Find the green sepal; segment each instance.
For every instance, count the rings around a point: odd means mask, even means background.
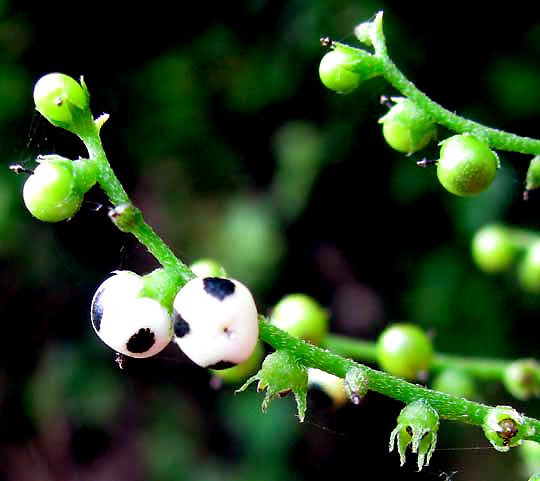
[[[382,60],[374,55],[364,50],[349,46],[338,42],[334,42],[335,51],[346,53],[346,60],[341,64],[344,68],[359,75],[359,80],[360,82],[379,76],[383,74],[384,68]]]
[[[526,178],[526,184],[525,186],[526,192],[536,189],[540,186],[540,156],[537,155],[531,159],[530,164],[527,171]]]
[[[151,272],[143,276],[142,275],[143,287],[136,297],[148,297],[156,300],[171,313],[172,309],[173,301],[179,289],[178,284],[178,275],[170,270],[163,268],[157,268]]]
[[[97,182],[98,168],[94,159],[78,159],[73,162],[73,168],[75,187],[74,185],[75,190],[82,194],[86,193]]]
[[[266,413],[269,403],[277,397],[282,397],[291,392],[294,394],[297,407],[298,416],[301,422],[303,422],[307,406],[308,372],[305,366],[299,364],[297,360],[286,351],[276,351],[265,358],[259,371],[245,382],[246,383],[235,392],[243,392],[253,381],[258,381],[257,391],[267,390],[262,405],[262,411]]]
[[[397,420],[398,424],[392,432],[390,437],[389,450],[392,451],[397,443],[401,466],[405,463],[406,448],[410,445],[413,453],[418,453],[418,459],[417,463],[419,472],[423,466],[428,465],[435,448],[437,439],[437,433],[439,425],[439,417],[437,411],[425,401],[421,399],[411,403],[401,410]]]
[[[117,206],[109,211],[109,217],[119,230],[123,232],[132,232],[136,227],[144,222],[141,210],[131,204],[122,204]]]
[[[526,419],[513,408],[509,406],[497,406],[490,409],[484,420],[482,427],[486,437],[497,451],[506,452],[512,447],[520,445],[523,439],[527,437],[531,434],[524,424]]]

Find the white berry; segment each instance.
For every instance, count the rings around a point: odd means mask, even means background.
[[[143,287],[143,279],[135,273],[128,271],[116,271],[114,275],[103,282],[96,292],[92,301],[91,310],[91,319],[94,329],[103,342],[116,351],[131,357],[143,358],[153,356],[162,350],[170,341],[172,337],[172,323],[170,313],[157,300],[146,297],[138,297],[139,293]]]
[[[193,278],[179,291],[174,301],[174,325],[175,341],[183,352],[194,362],[200,366],[215,369],[225,369],[247,360],[255,348],[258,337],[258,318],[256,305],[248,288],[236,280],[217,277]]]

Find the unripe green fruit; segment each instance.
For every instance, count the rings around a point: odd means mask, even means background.
[[[530,245],[527,250],[523,259],[521,260],[518,271],[518,275],[521,285],[530,292],[536,293],[540,293],[540,240]]]
[[[521,359],[513,362],[505,369],[503,377],[503,382],[507,390],[515,397],[521,400],[526,400],[533,396],[540,396],[540,364],[535,359]]]
[[[223,266],[213,259],[208,258],[204,258],[197,261],[190,265],[190,268],[194,274],[198,277],[227,277],[227,274]]]
[[[414,380],[424,378],[431,364],[433,349],[431,341],[423,330],[414,325],[408,324],[396,324],[385,329],[379,337],[376,346],[377,360],[381,368],[390,374],[407,379]]]
[[[44,76],[39,79],[34,88],[34,100],[37,110],[53,124],[53,125],[69,129],[73,124],[73,114],[75,109],[84,110],[88,108],[89,102],[89,97],[87,93],[79,83],[71,77],[60,73],[52,73]]]
[[[433,380],[432,387],[435,390],[447,393],[459,397],[470,399],[478,399],[478,395],[474,381],[470,375],[463,371],[456,369],[448,368],[439,373]]]
[[[437,167],[437,175],[442,185],[450,192],[459,196],[469,196],[476,195],[486,190],[493,183],[498,166],[498,157],[486,144],[471,134],[461,134],[450,137],[441,143],[440,157]]]
[[[270,322],[276,326],[292,335],[310,342],[317,345],[323,340],[328,331],[328,316],[323,307],[312,298],[303,294],[293,294],[285,297],[277,303],[272,312]]]
[[[407,98],[401,97],[395,97],[391,99],[396,102],[387,113],[379,121],[383,126],[383,135],[388,144],[396,150],[406,153],[411,153],[419,151],[429,143],[436,135],[436,126],[412,101]]]
[[[505,227],[498,225],[488,225],[479,230],[475,235],[472,241],[472,257],[477,266],[486,272],[493,273],[505,271],[510,268],[514,261],[519,250],[518,246],[512,241],[512,236]]]
[[[254,374],[260,367],[264,356],[264,351],[260,341],[256,345],[254,350],[247,360],[235,366],[226,369],[218,370],[210,370],[212,374],[226,383],[234,383],[244,381],[250,376]]]
[[[74,191],[74,180],[71,162],[42,162],[35,170],[33,174],[28,178],[23,187],[23,198],[26,206],[33,216],[43,221],[50,222],[55,222],[71,218],[79,209],[82,202],[82,195]]]
[[[351,55],[343,50],[334,49],[325,54],[320,63],[319,70],[320,79],[325,86],[330,89],[343,94],[349,93],[356,89],[362,80],[361,75],[352,71],[346,67],[347,62],[351,61]]]

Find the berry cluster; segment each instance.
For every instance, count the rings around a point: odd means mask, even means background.
[[[540,293],[540,237],[537,233],[496,224],[490,224],[477,231],[471,242],[471,251],[473,260],[479,268],[488,273],[499,273],[515,269],[520,284],[527,291],[536,294]]]

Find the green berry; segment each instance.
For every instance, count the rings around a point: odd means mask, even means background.
[[[218,370],[209,370],[212,374],[221,380],[226,383],[234,383],[244,381],[250,376],[252,375],[259,369],[264,356],[264,351],[260,342],[256,344],[255,348],[249,358],[245,361],[235,366],[226,369]]]
[[[309,296],[302,294],[292,294],[285,297],[277,303],[272,312],[270,319],[271,323],[292,335],[310,342],[317,345],[323,340],[327,333],[329,323],[328,316],[325,310],[319,303]]]
[[[34,100],[37,110],[55,126],[66,128],[71,130],[75,123],[74,114],[87,109],[89,104],[89,96],[85,88],[73,78],[61,73],[52,73],[44,76],[39,79],[34,88]]]
[[[503,382],[507,390],[516,398],[522,400],[526,400],[533,396],[540,396],[540,364],[535,359],[523,359],[512,362],[505,370],[503,377]]]
[[[410,153],[417,152],[428,144],[436,135],[436,124],[428,118],[424,112],[415,105],[409,98],[400,97],[391,98],[395,103],[386,114],[379,121],[383,126],[383,135],[388,144],[396,150],[406,153]]]
[[[474,381],[467,373],[458,369],[449,368],[442,371],[433,379],[432,388],[435,390],[443,392],[459,397],[470,399],[478,399],[478,395]]]
[[[83,196],[75,190],[75,186],[72,163],[67,159],[66,161],[42,161],[25,183],[23,189],[23,197],[25,205],[33,216],[43,221],[54,222],[69,219],[79,210]]]
[[[407,324],[395,324],[384,330],[379,337],[376,347],[377,360],[381,368],[390,374],[407,379],[413,380],[425,378],[430,367],[433,354],[433,350],[432,343],[424,331],[415,325]]]
[[[389,448],[391,452],[395,444],[397,445],[401,466],[405,461],[405,456],[406,448],[410,445],[413,453],[418,453],[418,469],[421,470],[424,465],[428,465],[436,444],[439,425],[439,417],[437,411],[433,408],[424,400],[417,400],[407,405],[400,413],[397,420],[397,425],[391,434]]]
[[[368,79],[382,74],[382,63],[379,58],[365,51],[334,42],[334,49],[327,53],[321,60],[319,68],[319,75],[322,82],[326,87],[339,93],[349,93],[356,89],[361,82]]]
[[[511,407],[507,406],[497,406],[490,409],[486,417],[482,426],[485,435],[492,445],[497,451],[506,452],[512,447],[520,445],[523,438],[529,434],[524,424],[525,420],[524,417]]]
[[[220,277],[224,278],[227,277],[227,273],[221,264],[216,261],[212,259],[207,258],[203,258],[191,264],[190,268],[194,274],[198,277]]]
[[[320,63],[319,70],[320,79],[325,86],[330,89],[343,94],[349,93],[356,89],[362,80],[360,74],[354,72],[346,68],[346,63],[351,60],[351,55],[344,51],[337,50],[332,50],[325,54]]]
[[[498,225],[488,225],[477,231],[472,241],[472,256],[474,261],[480,269],[486,272],[493,273],[505,271],[510,268],[514,261],[519,250],[517,245],[513,241],[511,234],[505,227]]]
[[[524,258],[521,261],[518,270],[518,277],[523,288],[533,293],[540,293],[540,241],[536,241],[527,248]]]
[[[442,185],[450,192],[459,196],[469,196],[476,195],[486,190],[492,183],[495,177],[498,166],[498,157],[486,144],[471,134],[460,134],[450,137],[441,143],[440,156],[437,167],[437,175]]]

